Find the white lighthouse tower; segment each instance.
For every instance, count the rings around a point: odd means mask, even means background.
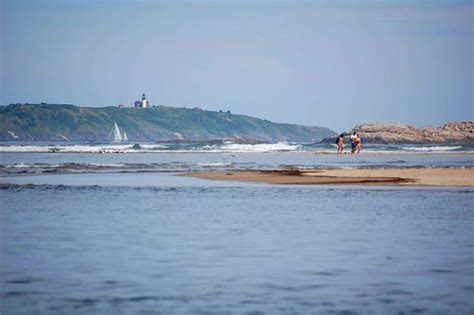
[[[141,103],[141,107],[143,108],[147,108],[148,106],[148,101],[147,101],[145,93],[143,93],[142,96]]]

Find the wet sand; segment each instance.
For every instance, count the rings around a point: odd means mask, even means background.
[[[474,187],[474,168],[457,169],[441,168],[415,168],[413,169],[337,169],[333,170],[277,171],[247,171],[225,172],[212,172],[188,173],[183,176],[188,176],[211,180],[228,180],[233,181],[256,182],[287,185],[295,184],[312,185],[377,185],[400,186],[436,186],[459,187]]]

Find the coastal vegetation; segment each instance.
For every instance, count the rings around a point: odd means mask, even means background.
[[[324,138],[334,136],[335,132],[327,128],[277,123],[244,115],[238,115],[227,112],[221,112],[163,106],[148,108],[88,107],[60,104],[13,104],[6,106],[0,106],[0,140],[61,141],[109,141],[114,120],[127,134],[130,141],[157,141],[180,140],[193,141],[223,139],[229,139],[247,141],[319,141]]]

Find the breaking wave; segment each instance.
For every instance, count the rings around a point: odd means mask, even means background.
[[[221,147],[217,150],[221,150],[225,152],[268,152],[281,151],[279,152],[288,151],[296,151],[303,146],[299,144],[291,144],[283,142],[273,144],[246,144],[226,143]]]
[[[405,151],[420,152],[434,152],[453,151],[458,151],[463,149],[463,147],[461,146],[402,146],[401,149]]]
[[[291,143],[287,142],[269,143],[240,143],[229,141],[204,141],[202,142],[178,142],[123,144],[97,143],[78,143],[74,144],[64,143],[59,144],[43,143],[16,143],[2,142],[0,145],[0,153],[93,153],[97,154],[118,153],[228,153],[234,154],[239,153],[293,152],[335,153],[336,149],[335,144],[310,143]],[[470,145],[453,145],[449,146],[437,145],[394,145],[372,144],[363,144],[362,153],[387,153],[391,154],[395,153],[399,154],[408,153],[455,153],[474,152],[474,146]],[[345,152],[349,152],[350,148],[347,146]]]
[[[127,144],[114,145],[106,144],[65,145],[4,145],[0,146],[0,152],[7,153],[11,152],[51,153],[142,153],[165,152],[188,153],[236,153],[255,152],[260,153],[269,152],[296,151],[303,146],[299,144],[290,144],[285,142],[273,143],[244,144],[228,142],[224,142],[219,144],[211,143],[187,143],[165,144],[137,144],[133,145]]]

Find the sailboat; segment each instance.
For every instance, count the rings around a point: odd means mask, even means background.
[[[122,141],[124,142],[129,140],[128,139],[127,135],[125,131],[123,131]]]
[[[114,126],[111,134],[112,142],[122,142],[123,140],[123,138],[121,134],[118,126],[116,122],[114,122]]]

